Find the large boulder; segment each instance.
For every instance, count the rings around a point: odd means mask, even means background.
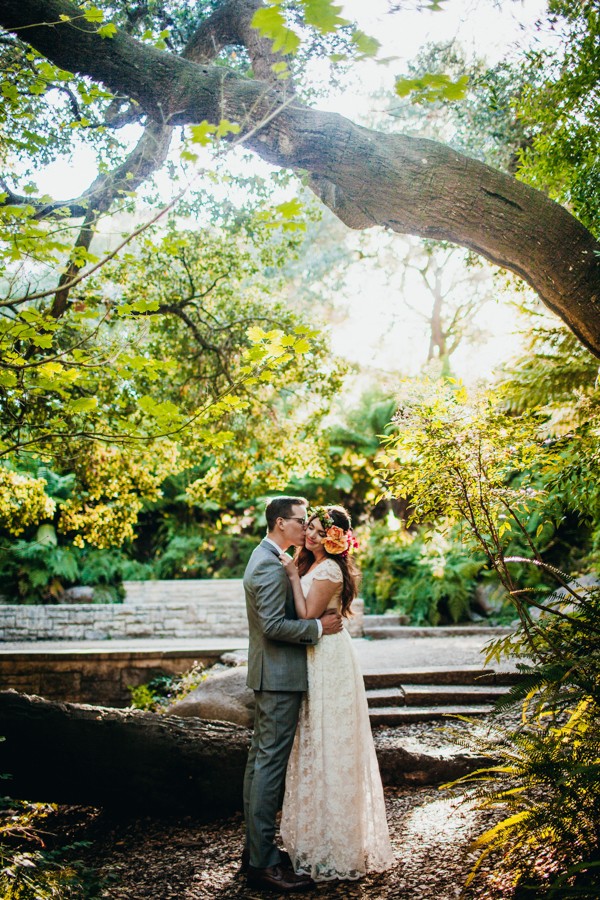
[[[541,602],[547,607],[558,611],[566,615],[572,615],[577,609],[578,605],[569,591],[574,591],[584,602],[590,592],[597,592],[600,588],[600,581],[597,574],[592,573],[581,575],[567,584],[569,589],[560,587],[547,596],[541,598]],[[551,614],[536,607],[529,607],[529,613],[532,619],[536,620],[543,616]]]
[[[206,679],[183,699],[170,706],[166,714],[184,717],[196,717],[208,720],[215,720],[229,722],[251,728],[254,720],[254,691],[246,687],[247,667],[240,664],[232,668],[216,665],[210,670]]]

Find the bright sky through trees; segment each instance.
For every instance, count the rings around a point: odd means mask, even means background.
[[[534,42],[552,38],[535,27],[545,8],[545,0],[526,0],[500,3],[493,0],[445,0],[437,11],[420,8],[418,3],[402,3],[402,11],[389,14],[389,0],[344,0],[343,7],[345,16],[356,20],[361,28],[382,42],[381,56],[392,58],[386,67],[366,61],[348,89],[332,93],[318,105],[341,113],[356,121],[372,126],[372,118],[380,116],[386,105],[378,91],[385,89],[392,93],[395,78],[426,44],[433,42],[456,43],[468,57],[480,57],[493,65]],[[351,267],[342,296],[337,297],[337,306],[348,309],[345,318],[335,328],[333,343],[337,352],[365,365],[388,372],[395,369],[405,374],[415,374],[423,364],[427,349],[427,326],[421,317],[407,308],[421,306],[426,311],[428,302],[416,277],[410,277],[400,289],[398,273],[365,264]],[[520,342],[515,335],[515,315],[507,303],[491,301],[478,316],[479,344],[460,347],[452,361],[457,374],[468,381],[489,376],[500,363],[516,351]],[[401,236],[393,236],[392,241],[401,246],[406,243]],[[368,240],[364,235],[350,238],[353,243]],[[371,231],[371,247],[381,243]]]
[[[383,116],[386,105],[382,91],[393,92],[394,78],[405,73],[407,63],[429,42],[456,42],[468,58],[478,56],[493,64],[535,40],[546,39],[534,27],[545,6],[544,0],[526,0],[500,3],[493,0],[443,0],[438,11],[420,8],[420,3],[402,3],[403,9],[390,13],[391,0],[343,0],[343,14],[356,21],[363,30],[381,41],[381,56],[390,58],[387,66],[367,61],[352,70],[341,88],[317,100],[320,108],[334,110],[362,124],[373,126],[373,119]],[[398,257],[403,257],[406,240],[400,236],[379,235],[374,231],[358,234],[348,231],[348,240],[353,247],[367,248],[366,258],[348,268],[343,286],[334,299],[336,324],[333,333],[333,348],[335,352],[368,367],[414,375],[422,365],[427,353],[427,325],[413,309],[421,306],[427,311],[428,301],[417,278],[410,276],[402,283],[389,252],[385,268],[377,260],[382,243],[392,241],[398,248]],[[461,347],[452,361],[456,373],[469,380],[488,376],[499,362],[513,353],[517,343],[511,333],[514,328],[515,316],[506,303],[489,302],[479,315],[480,344]],[[73,159],[60,161],[51,166],[40,179],[45,191],[57,198],[74,197],[92,181],[94,162],[90,151],[80,148]],[[325,92],[328,88],[328,77],[321,62],[308,71]],[[253,171],[266,172],[269,167],[255,156],[251,163]]]

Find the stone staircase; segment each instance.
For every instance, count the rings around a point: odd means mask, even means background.
[[[491,712],[495,701],[506,693],[518,677],[518,673],[509,671],[504,672],[474,667],[453,667],[436,668],[432,667],[391,672],[367,673],[364,677],[372,725],[393,725],[438,720],[448,716],[481,716]]]
[[[463,635],[477,635],[495,637],[515,630],[511,627],[487,626],[485,620],[481,623],[439,626],[408,626],[409,617],[394,614],[374,615],[370,614],[363,617],[363,632],[365,637],[373,640],[432,636],[439,637],[455,637]]]

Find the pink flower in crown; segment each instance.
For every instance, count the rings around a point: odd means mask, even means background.
[[[348,553],[352,552],[359,549],[359,545],[358,541],[354,535],[352,529],[349,529],[346,535],[347,546],[346,549]]]
[[[347,550],[348,547],[346,534],[341,527],[333,525],[326,532],[326,536],[323,542],[323,546],[327,553],[334,555],[340,554]]]

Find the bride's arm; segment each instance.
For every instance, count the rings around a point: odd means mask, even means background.
[[[336,592],[339,588],[339,584],[325,579],[315,579],[312,584],[305,601],[307,611],[306,618],[320,617],[325,611],[329,603]]]
[[[282,562],[290,580],[292,588],[297,616],[302,619],[313,618],[320,618],[339,585],[331,581],[323,579],[314,580],[306,598],[303,593],[298,570],[293,561],[287,554],[282,554]]]

